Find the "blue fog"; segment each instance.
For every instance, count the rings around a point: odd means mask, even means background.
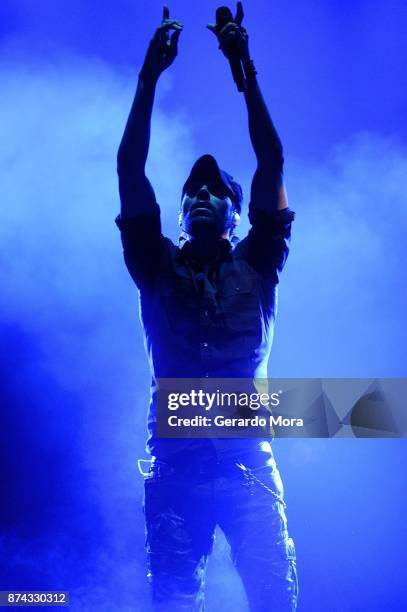
[[[144,456],[145,422],[150,380],[138,317],[136,292],[124,267],[118,233],[113,222],[119,206],[114,162],[145,47],[162,13],[159,2],[71,3],[69,7],[25,0],[17,6],[7,1],[0,8],[1,76],[0,217],[0,393],[1,420],[0,589],[62,589],[71,591],[72,611],[149,611],[143,547],[142,484],[136,469],[137,458]],[[262,1],[245,5],[247,26],[260,81],[285,147],[287,184],[291,207],[297,211],[291,253],[280,285],[280,309],[269,373],[278,377],[405,377],[405,269],[407,138],[405,122],[406,88],[403,79],[406,10],[402,2],[276,2],[275,8]],[[305,612],[399,611],[407,608],[407,589],[401,569],[406,565],[404,508],[407,500],[404,471],[407,454],[404,440],[278,440],[273,444],[285,483],[290,528],[297,544],[302,594],[299,609]],[[234,90],[226,63],[202,25],[213,18],[216,2],[201,2],[195,8],[180,0],[171,5],[172,14],[185,22],[178,61],[160,83],[155,108],[148,174],[155,188],[166,234],[176,240],[180,188],[196,156],[212,151],[248,192],[255,164],[249,141],[243,102]],[[208,569],[208,612],[246,612],[241,585],[228,558],[227,544],[220,533]],[[240,235],[249,229],[244,219]]]

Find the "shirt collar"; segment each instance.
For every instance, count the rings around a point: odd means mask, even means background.
[[[216,259],[226,260],[230,259],[231,255],[232,247],[233,249],[231,242],[227,239],[221,238],[219,242],[220,249],[219,250],[219,257]],[[180,249],[178,255],[179,259],[195,259],[194,254],[193,244],[190,240],[186,240]]]

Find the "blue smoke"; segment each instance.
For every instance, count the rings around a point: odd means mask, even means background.
[[[87,43],[71,14],[65,27],[56,8],[27,2],[17,16],[6,5],[3,29],[21,28],[23,36],[7,40],[0,69],[2,89],[0,170],[3,202],[0,208],[1,466],[0,589],[69,589],[74,610],[149,610],[143,551],[142,483],[136,469],[136,458],[143,456],[149,376],[137,312],[137,296],[123,265],[119,236],[112,220],[119,209],[114,160],[135,84],[136,70],[123,60],[123,44],[117,56],[94,35]],[[373,118],[359,124],[353,110],[351,126],[342,136],[340,121],[332,126],[328,143],[325,125],[310,121],[316,134],[313,156],[309,124],[301,134],[291,96],[286,109],[278,92],[273,99],[287,152],[286,177],[291,207],[298,213],[293,232],[293,247],[280,286],[280,309],[270,367],[272,376],[405,376],[404,348],[406,296],[402,282],[405,261],[407,153],[403,139],[387,133]],[[398,542],[406,535],[403,509],[407,498],[400,484],[406,451],[402,440],[299,440],[274,443],[286,486],[290,527],[298,547],[303,610],[404,610],[407,596],[401,569],[406,556]],[[148,171],[160,203],[166,233],[176,241],[180,188],[196,156],[211,150],[240,181],[248,195],[253,165],[241,99],[232,98],[232,83],[226,85],[231,102],[212,94],[207,82],[213,71],[209,64],[196,76],[194,57],[180,55],[180,64],[159,86]],[[208,610],[245,610],[244,594],[227,558],[227,546],[220,533],[208,574]],[[268,32],[261,24],[258,42],[253,41],[266,90],[273,89],[260,43],[269,44]],[[143,25],[143,40],[131,49],[139,59],[157,16],[150,10]],[[291,25],[305,37],[309,54],[315,48],[299,17]],[[193,32],[199,32],[190,10],[181,1],[173,10],[185,8]],[[214,76],[218,89],[228,73],[220,65]],[[324,71],[309,76],[315,90],[323,83]],[[43,34],[33,44],[25,23]],[[286,60],[292,66],[299,49],[294,44]],[[307,102],[307,88],[299,83],[299,100]],[[180,85],[175,76],[187,69],[188,79]],[[145,7],[139,5],[133,17],[141,20]],[[102,29],[107,27],[107,17],[95,19]],[[198,14],[214,13],[215,2]],[[377,24],[381,14],[376,7],[371,19]],[[110,27],[123,22],[116,12]],[[224,133],[213,131],[224,121]],[[290,75],[281,76],[286,90]],[[400,128],[392,118],[393,134]],[[244,219],[240,235],[249,227]],[[185,45],[193,36],[185,32]],[[30,45],[37,50],[30,58]]]

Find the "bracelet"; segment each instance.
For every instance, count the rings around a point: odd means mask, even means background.
[[[252,81],[256,80],[257,71],[254,65],[253,59],[249,59],[248,61],[244,63],[244,67],[245,77],[247,81]]]

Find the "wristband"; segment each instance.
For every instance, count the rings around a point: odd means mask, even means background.
[[[244,69],[246,81],[250,82],[256,80],[257,71],[254,65],[253,59],[249,59],[248,61],[244,63]]]

